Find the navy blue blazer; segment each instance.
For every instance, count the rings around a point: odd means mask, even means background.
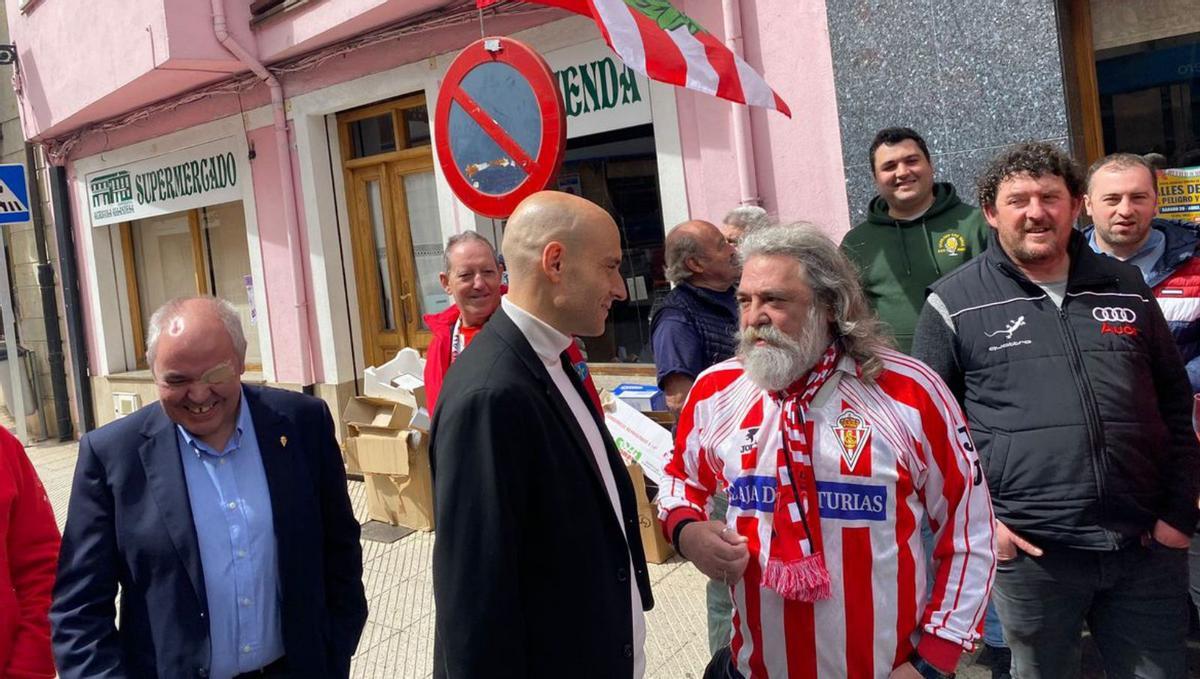
[[[175,427],[157,402],[82,437],[50,613],[54,654],[62,679],[98,679],[208,677],[210,662],[209,627],[204,579]],[[320,399],[277,389],[247,386],[244,391],[256,432],[270,493],[278,555],[283,640],[291,677],[346,677],[367,615],[358,524],[353,515],[330,412]],[[115,603],[120,588],[120,629],[116,628]]]

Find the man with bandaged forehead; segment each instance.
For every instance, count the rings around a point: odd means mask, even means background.
[[[353,515],[331,415],[324,401],[294,392],[242,384],[246,343],[237,312],[229,303],[209,296],[171,300],[151,316],[146,355],[160,400],[86,435],[81,440],[50,616],[60,677],[241,679],[245,677],[345,678],[367,616],[358,525]],[[119,590],[121,606],[119,630],[114,602]]]

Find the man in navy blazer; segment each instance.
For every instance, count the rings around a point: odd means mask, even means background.
[[[353,516],[329,410],[322,401],[295,392],[241,385],[246,344],[236,310],[216,298],[192,298],[169,301],[151,317],[146,353],[161,400],[86,435],[81,441],[51,610],[52,640],[60,675],[65,679],[300,677],[346,677],[367,615],[358,524]],[[114,600],[120,590],[120,628]]]

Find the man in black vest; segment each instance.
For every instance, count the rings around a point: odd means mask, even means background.
[[[734,356],[739,319],[735,295],[735,285],[740,275],[735,247],[729,238],[710,222],[690,221],[676,226],[667,236],[665,246],[666,278],[676,286],[651,313],[651,329],[658,385],[665,392],[668,409],[677,413],[684,403],[694,381],[702,371]],[[730,644],[732,604],[727,585],[713,580],[707,587],[709,649],[714,653]],[[727,497],[721,493],[714,497],[714,518],[723,518],[727,507]]]
[[[705,369],[734,355],[738,318],[734,286],[740,274],[736,251],[717,227],[706,221],[683,222],[668,233],[665,244],[665,271],[667,279],[676,286],[651,313],[651,331],[658,384],[665,394],[668,408],[678,413],[696,377]]]
[[[1191,426],[1191,390],[1182,360],[1159,306],[1136,268],[1094,253],[1073,224],[1081,209],[1084,186],[1081,170],[1055,146],[1040,143],[1020,145],[997,156],[979,182],[979,203],[993,231],[987,251],[933,284],[917,324],[912,353],[938,371],[962,403],[992,496],[996,521],[998,567],[993,595],[1012,654],[1013,676],[1025,679],[1079,677],[1081,631],[1085,621],[1100,650],[1108,676],[1165,679],[1186,675],[1185,638],[1187,630],[1187,548],[1198,517],[1196,498],[1200,492],[1200,450]]]

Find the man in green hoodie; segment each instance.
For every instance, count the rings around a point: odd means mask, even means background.
[[[916,322],[925,300],[927,286],[986,249],[990,228],[979,210],[960,201],[952,183],[934,183],[934,171],[925,140],[912,128],[892,127],[878,131],[870,147],[869,156],[878,193],[868,205],[868,218],[847,233],[840,246],[859,269],[863,291],[880,318],[889,325],[899,350],[909,354]],[[993,607],[989,605],[985,624],[984,647],[979,662],[992,668],[992,679],[1008,679],[1010,656]],[[933,553],[933,534],[928,524],[920,527],[927,554]]]
[[[979,210],[961,202],[952,184],[934,182],[934,173],[925,140],[913,129],[893,127],[878,131],[870,147],[872,171],[878,193],[869,204],[867,220],[854,227],[843,239],[841,247],[859,268],[864,291],[880,318],[890,326],[899,349],[906,353],[910,352],[913,331],[929,285],[982,251],[987,246],[989,229]]]

